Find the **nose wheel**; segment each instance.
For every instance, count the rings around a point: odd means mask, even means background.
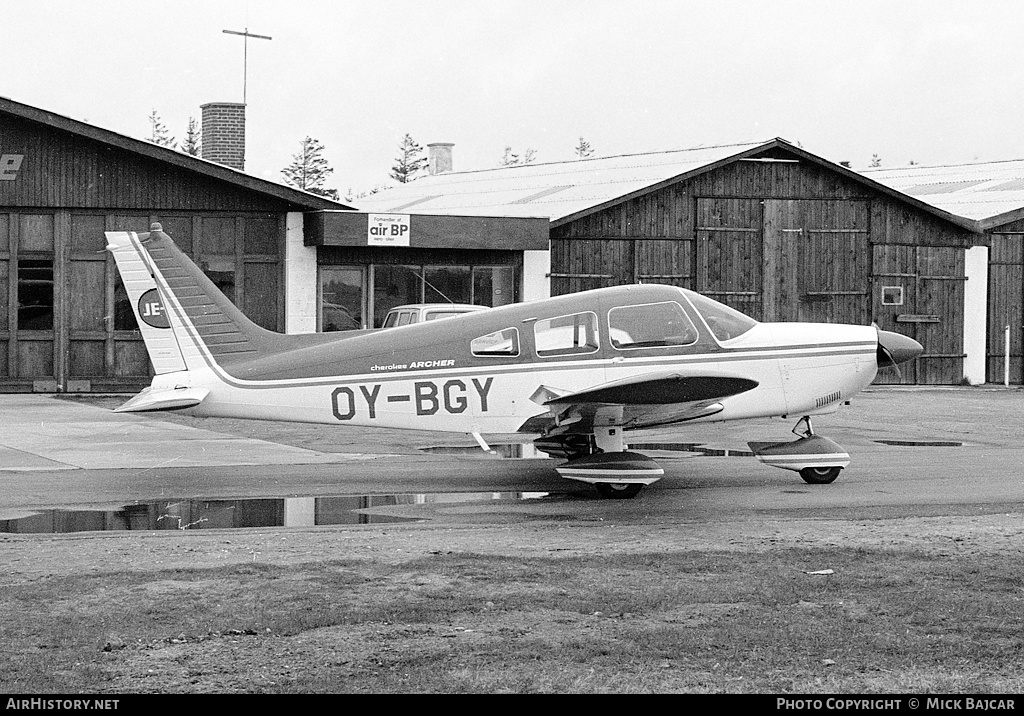
[[[797,423],[792,432],[799,438],[792,442],[748,442],[750,448],[761,462],[777,467],[798,472],[803,480],[809,484],[828,484],[834,482],[850,461],[849,455],[838,445],[830,439],[814,433],[809,416],[804,416]]]
[[[617,483],[599,482],[594,484],[598,492],[603,498],[612,499],[630,499],[636,496],[645,485],[641,483]]]
[[[829,484],[835,481],[843,468],[835,465],[830,467],[806,467],[798,471],[801,477],[807,484]]]

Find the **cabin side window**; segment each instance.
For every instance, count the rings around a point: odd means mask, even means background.
[[[511,357],[518,356],[520,351],[519,334],[517,328],[508,328],[479,337],[471,341],[471,351],[474,356],[495,357]]]
[[[633,349],[691,345],[698,340],[698,332],[680,304],[672,301],[652,304],[616,307],[609,310],[609,335],[612,345],[619,349]]]
[[[550,319],[540,320],[535,323],[535,342],[537,354],[543,357],[593,353],[599,349],[596,313],[585,312]]]

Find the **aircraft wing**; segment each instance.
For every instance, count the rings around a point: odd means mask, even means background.
[[[720,400],[756,388],[759,382],[747,378],[720,374],[662,371],[647,373],[572,392],[541,385],[530,399],[548,408],[548,412],[531,418],[520,427],[519,431],[549,435],[592,432],[595,426],[637,428],[683,421],[715,414],[723,409]]]

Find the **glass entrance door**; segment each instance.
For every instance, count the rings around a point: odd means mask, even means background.
[[[318,328],[320,332],[356,330],[368,327],[365,322],[366,270],[362,267],[330,266],[322,266],[320,270],[319,311]]]

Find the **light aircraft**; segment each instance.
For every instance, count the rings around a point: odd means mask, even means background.
[[[798,417],[795,442],[749,444],[764,463],[796,471],[809,483],[831,483],[851,459],[841,447],[812,431],[810,416],[831,413],[872,382],[879,367],[895,365],[921,354],[921,345],[907,337],[871,326],[760,322],[688,289],[652,284],[611,287],[488,309],[434,322],[389,329],[288,335],[268,331],[249,321],[155,223],[149,233],[106,232],[107,241],[129,295],[154,368],[153,384],[118,408],[118,412],[187,409],[197,415],[470,433],[487,450],[484,433],[538,434],[534,444],[542,451],[567,461],[554,467],[561,476],[593,484],[603,497],[630,498],[664,474],[650,457],[627,450],[622,431],[666,424],[776,417]]]

